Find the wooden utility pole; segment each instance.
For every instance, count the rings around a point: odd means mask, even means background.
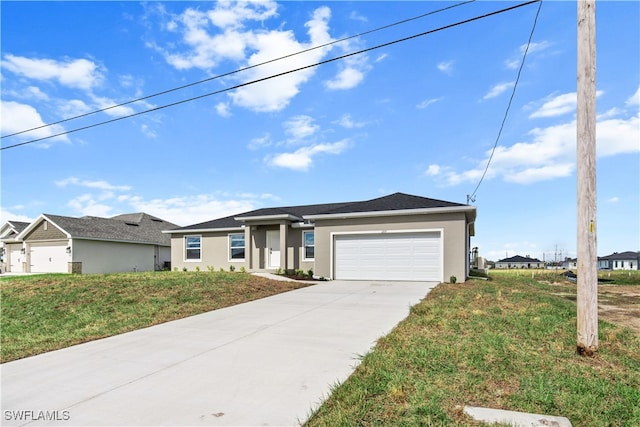
[[[578,21],[577,34],[577,169],[577,350],[580,355],[593,356],[598,349],[598,299],[596,211],[596,69],[595,0],[577,0]]]

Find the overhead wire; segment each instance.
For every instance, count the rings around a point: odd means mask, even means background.
[[[2,150],[18,147],[88,129],[118,121],[182,104],[244,87],[300,71],[337,61],[350,57],[375,50],[421,37],[458,26],[503,13],[541,1],[542,0],[531,0],[526,2],[453,23],[441,27],[394,40],[371,47],[352,52],[312,64],[300,67],[253,80],[229,87],[190,98],[141,111],[127,115],[100,122],[51,135],[15,144],[0,148]]]
[[[542,0],[540,0],[529,37],[523,55],[508,103],[499,129],[495,142],[483,173],[473,192],[467,196],[467,204],[471,201],[475,201],[475,196],[487,173],[496,150],[506,122],[516,91],[522,72],[535,30],[542,5]]]
[[[78,115],[9,134],[0,136],[2,139],[60,124],[99,113],[156,97],[187,88],[236,74],[262,66],[299,55],[318,49],[341,43],[346,41],[413,21],[467,4],[475,2],[477,0],[467,0],[462,2],[451,5],[435,10],[366,31],[305,49],[256,64],[244,67],[228,72],[176,87],[133,99],[128,101]]]

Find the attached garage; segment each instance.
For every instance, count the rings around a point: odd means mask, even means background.
[[[341,280],[385,280],[408,281],[443,281],[443,251],[442,236],[440,231],[427,231],[423,232],[393,232],[370,234],[334,234],[334,266],[335,278]]]
[[[30,243],[30,271],[36,273],[68,273],[68,268],[69,256],[66,251],[68,241],[59,241],[61,242]]]

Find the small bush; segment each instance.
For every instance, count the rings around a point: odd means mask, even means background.
[[[243,265],[242,267],[240,267],[239,271],[242,273],[246,273],[246,269]]]
[[[451,277],[450,275],[450,280],[448,281],[452,284],[455,284],[457,281],[457,277],[452,275]]]
[[[235,271],[235,267],[234,265],[230,265],[229,270],[230,272],[234,272]]]
[[[187,272],[187,268],[185,267],[183,267],[182,270],[183,272]]]
[[[195,269],[196,272],[200,272],[200,267],[198,266],[196,266]]]
[[[214,266],[212,266],[208,265],[207,268],[208,272],[212,273],[216,271],[215,270]]]
[[[279,267],[278,267],[275,272],[276,275],[281,275],[283,274],[283,270]]]
[[[314,273],[312,269],[309,269],[307,273],[310,278],[314,277],[313,276],[313,272]]]

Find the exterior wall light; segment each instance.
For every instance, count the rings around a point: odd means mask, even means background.
[[[71,254],[71,247],[69,246],[66,247],[66,252],[67,254]]]
[[[22,247],[20,251],[20,252],[23,256],[26,252],[26,248]]]

